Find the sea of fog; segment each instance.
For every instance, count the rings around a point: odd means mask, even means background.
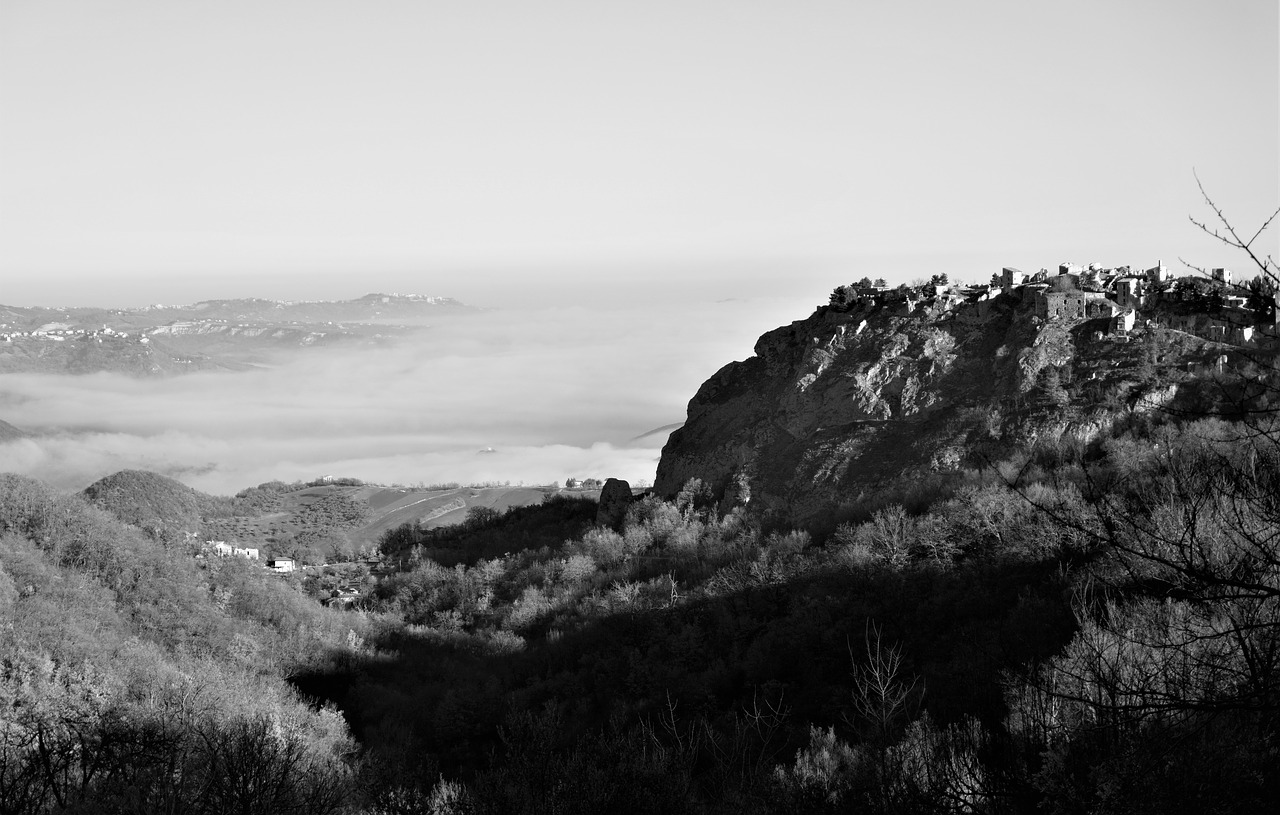
[[[652,480],[666,433],[645,433],[684,420],[687,403],[702,382],[724,364],[749,356],[756,338],[766,330],[806,316],[813,305],[762,299],[728,300],[641,307],[627,305],[492,310],[438,323],[394,345],[371,350],[305,349],[268,367],[252,371],[198,373],[155,381],[114,375],[62,376],[9,374],[0,377],[0,419],[38,435],[0,446],[0,470],[27,474],[66,489],[79,489],[107,474],[130,467],[162,472],[200,490],[225,495],[268,480],[308,480],[327,475],[353,477],[384,484],[503,482],[538,484],[574,477],[618,477],[641,483]]]

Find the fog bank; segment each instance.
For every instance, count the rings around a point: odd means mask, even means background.
[[[776,325],[805,316],[813,304],[758,299],[669,304],[661,308],[563,306],[530,310],[506,309],[442,322],[388,347],[371,350],[305,349],[260,370],[195,374],[163,380],[144,380],[104,374],[86,376],[0,375],[0,418],[37,435],[0,446],[0,469],[26,474],[74,490],[118,469],[139,468],[163,472],[201,490],[225,495],[271,479],[291,481],[330,475],[355,477],[378,483],[503,482],[546,483],[572,477],[622,477],[634,482],[652,480],[665,433],[637,436],[683,419],[686,405],[700,384],[723,364],[749,356],[755,337]]]

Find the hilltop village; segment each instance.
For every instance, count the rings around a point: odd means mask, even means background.
[[[868,279],[834,289],[827,309],[843,312],[868,312],[884,309],[903,317],[927,309],[938,319],[980,323],[990,317],[999,297],[1007,304],[1010,298],[1041,321],[1100,321],[1091,339],[1127,341],[1137,330],[1160,327],[1186,332],[1210,340],[1234,345],[1275,344],[1280,340],[1276,287],[1271,281],[1259,278],[1233,283],[1231,269],[1215,268],[1206,276],[1191,275],[1175,278],[1167,266],[1160,261],[1153,267],[1136,272],[1129,267],[1104,268],[1095,263],[1084,267],[1069,263],[1060,264],[1056,273],[1044,269],[1031,274],[1006,266],[985,285],[950,284],[946,275],[935,275],[929,283],[889,288],[882,279],[873,282]]]
[[[204,320],[176,320],[159,326],[137,329],[133,332],[116,330],[105,324],[100,330],[62,322],[52,322],[24,330],[18,329],[6,323],[0,323],[0,342],[10,342],[26,338],[43,341],[62,342],[69,340],[95,340],[101,344],[104,339],[127,340],[132,336],[137,343],[146,344],[150,342],[149,336],[167,336],[224,333],[234,336],[255,337],[269,335],[273,338],[283,338],[291,332],[299,335],[299,345],[310,345],[326,337],[324,332],[302,330],[311,324],[294,321],[279,325],[262,325],[247,323],[233,324],[224,319]],[[338,330],[345,330],[344,326],[328,322]]]
[[[100,330],[78,327],[68,323],[51,322],[28,330],[16,330],[6,323],[0,323],[0,342],[12,342],[16,339],[29,338],[57,342],[62,342],[71,339],[95,340],[100,343],[106,338],[127,339],[131,336],[128,331],[118,331],[106,325]],[[133,332],[137,341],[144,344],[150,341],[138,332]]]

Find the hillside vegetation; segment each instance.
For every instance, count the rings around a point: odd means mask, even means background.
[[[461,523],[473,512],[488,513],[495,517],[507,509],[539,503],[550,491],[541,487],[482,486],[394,487],[367,485],[356,479],[320,479],[310,482],[269,482],[245,489],[230,498],[204,494],[162,474],[128,469],[106,477],[85,488],[84,495],[89,502],[140,529],[156,540],[172,544],[215,540],[262,550],[265,557],[290,557],[307,564],[351,561],[376,553],[379,540],[390,530],[409,522],[420,534]]]
[[[0,811],[11,813],[76,812],[338,812],[346,808],[357,748],[336,710],[309,706],[285,681],[286,676],[347,661],[359,651],[368,625],[356,618],[323,609],[291,586],[236,558],[198,559],[191,550],[167,545],[74,496],[58,495],[39,483],[14,475],[0,475],[0,758]],[[182,499],[134,503],[131,507],[145,523],[158,518],[162,529],[191,508]],[[127,489],[167,484],[138,474],[128,474],[98,494],[120,496]]]
[[[157,540],[178,541],[195,534],[207,519],[229,516],[235,513],[236,508],[232,501],[199,492],[173,479],[149,471],[127,470],[102,478],[84,490],[84,496],[91,504],[113,514],[122,521],[145,531]]]
[[[934,495],[922,512],[883,504],[817,542],[807,532],[763,530],[741,506],[723,513],[700,484],[691,483],[671,502],[648,497],[634,504],[622,532],[597,529],[561,544],[445,567],[411,548],[415,566],[381,581],[366,607],[405,622],[377,642],[392,658],[299,678],[299,684],[338,703],[381,772],[377,801],[455,801],[455,809],[410,808],[396,811],[625,812],[1255,812],[1280,793],[1275,729],[1280,698],[1280,557],[1275,556],[1280,455],[1266,428],[1205,419],[1183,425],[1141,420],[1087,447],[1047,442],[1016,454],[965,484]],[[477,522],[471,533],[482,542],[494,527]],[[409,531],[387,541],[401,547]]]
[[[1280,561],[1273,542],[1280,527],[1280,456],[1270,424],[1147,417],[1132,420],[1089,445],[1044,440],[914,496],[912,507],[877,499],[826,534],[767,527],[745,507],[691,481],[669,501],[648,495],[634,502],[620,531],[593,528],[590,501],[555,499],[542,506],[477,512],[456,529],[430,531],[410,524],[384,535],[385,553],[406,565],[374,582],[351,611],[324,609],[302,591],[302,579],[275,576],[240,558],[208,558],[23,477],[0,476],[0,808],[7,812],[665,812],[1257,812],[1280,793],[1275,732],[1280,691]],[[117,502],[143,519],[190,513],[189,495],[171,489],[168,500]],[[125,473],[114,484],[165,491],[166,481]],[[226,501],[271,505],[269,486]]]

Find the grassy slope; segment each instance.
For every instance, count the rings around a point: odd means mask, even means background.
[[[519,486],[437,489],[404,487],[321,485],[292,489],[280,493],[274,505],[230,517],[205,519],[204,533],[215,539],[239,542],[247,546],[266,547],[297,539],[313,540],[322,535],[325,541],[342,540],[353,550],[374,547],[385,531],[409,523],[418,522],[425,528],[436,528],[462,522],[470,508],[481,507],[504,511],[509,508],[541,503],[548,491],[544,488]],[[333,513],[332,508],[345,506],[362,510],[359,520]],[[596,493],[583,494],[594,498]]]

